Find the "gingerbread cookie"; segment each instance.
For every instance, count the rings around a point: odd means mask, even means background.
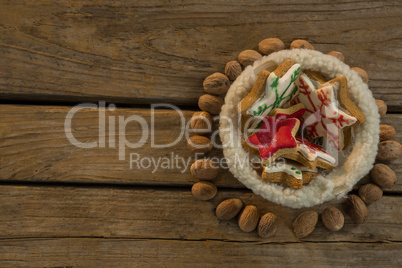
[[[254,133],[246,141],[246,145],[243,147],[250,147],[249,150],[256,154],[256,150],[258,150],[260,155],[264,162],[269,162],[284,154],[296,152],[297,144],[295,137],[300,124],[300,120],[303,115],[305,110],[303,104],[298,104],[286,109],[277,108],[272,112],[272,116],[268,116],[264,118],[260,125],[256,126],[250,130]]]
[[[300,125],[300,121],[296,118],[292,118],[283,120],[278,120],[272,117],[267,116],[263,119],[261,128],[247,139],[247,142],[251,147],[258,148],[261,157],[264,163],[269,163],[281,156],[288,153],[296,152],[297,148],[297,144],[295,136]]]
[[[303,184],[309,183],[312,179],[318,175],[317,169],[309,169],[300,164],[295,162],[289,161],[283,162],[278,161],[266,166],[263,172],[261,177],[263,181],[272,182],[278,182],[283,183],[294,188],[298,188],[299,189],[303,187]]]
[[[270,114],[274,108],[280,107],[291,99],[294,95],[296,91],[294,82],[297,80],[300,72],[300,65],[296,64],[292,60],[287,60],[277,67],[275,71],[271,73],[265,70],[260,73],[250,93],[238,104],[237,109],[241,114],[243,116],[260,116],[264,117]]]
[[[237,109],[241,114],[242,116],[246,116],[248,111],[255,102],[263,93],[266,85],[267,79],[271,73],[267,70],[263,70],[259,75],[250,93],[238,104]]]
[[[310,169],[314,169],[318,167],[325,169],[331,170],[335,168],[336,160],[330,155],[320,146],[316,144],[312,143],[298,135],[296,138],[298,146],[297,153],[287,154],[282,157],[296,161],[302,164],[306,167]]]
[[[309,70],[305,70],[304,73],[310,78],[314,80],[323,85],[327,83],[333,84],[337,84],[336,87],[338,87],[337,97],[340,105],[345,109],[346,109],[349,114],[357,119],[357,121],[354,125],[345,127],[343,130],[344,141],[343,150],[350,146],[351,141],[352,137],[351,130],[352,132],[352,126],[356,126],[363,123],[365,120],[365,116],[352,100],[349,97],[347,81],[346,77],[344,76],[337,77],[327,82],[324,77],[321,73],[314,71]]]
[[[299,89],[299,94],[291,101],[294,103],[303,103],[306,109],[304,116],[303,114],[304,123],[303,128],[305,128],[308,135],[311,138],[325,137],[332,146],[338,150],[342,149],[344,146],[344,140],[343,129],[356,123],[357,119],[340,110],[337,105],[337,101],[335,97],[334,86],[337,86],[331,83],[325,84],[321,87],[317,89],[306,74],[302,74],[297,82]]]
[[[345,76],[341,76],[333,79],[328,82],[334,84],[339,83],[338,93],[337,95],[339,103],[343,108],[347,110],[350,115],[357,119],[357,121],[354,125],[345,127],[343,130],[344,140],[344,144],[343,149],[346,149],[351,143],[352,135],[351,131],[352,126],[356,126],[365,122],[365,117],[363,113],[349,97],[348,87],[347,80]]]
[[[328,81],[325,78],[320,72],[308,70],[304,70],[304,73],[310,78],[314,80],[315,80],[321,84],[324,84]]]

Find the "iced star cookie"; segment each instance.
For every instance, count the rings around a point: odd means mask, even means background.
[[[262,120],[262,124],[258,131],[249,137],[245,142],[252,147],[259,150],[259,153],[264,163],[269,163],[282,155],[291,153],[296,152],[297,148],[297,144],[295,136],[300,125],[300,121],[295,118],[291,118],[283,120],[279,120],[273,117],[267,116]]]
[[[340,106],[344,108],[350,115],[357,119],[356,123],[351,126],[348,126],[343,129],[344,143],[343,150],[350,146],[352,138],[352,126],[355,126],[362,124],[365,120],[365,117],[363,113],[349,97],[349,93],[346,76],[340,76],[329,81],[328,83],[333,84],[338,84],[338,91],[337,95]]]
[[[297,153],[287,154],[283,155],[284,158],[290,159],[298,162],[305,166],[306,168],[313,169],[317,167],[324,169],[331,170],[335,168],[336,164],[336,159],[334,158],[323,149],[322,146],[312,143],[298,135],[296,136],[297,144]]]
[[[297,92],[297,88],[295,82],[298,78],[300,73],[301,68],[299,64],[294,64],[286,73],[283,77],[279,78],[275,73],[271,73],[267,79],[264,95],[259,98],[253,104],[246,112],[247,115],[258,116],[264,117],[270,115],[275,108],[282,107],[290,101]]]
[[[296,162],[290,161],[276,161],[271,164],[266,166],[263,171],[262,176],[262,180],[268,182],[276,182],[283,183],[291,187],[300,189],[304,186],[302,185],[308,183],[319,174],[317,169],[309,169],[300,164]]]
[[[265,117],[261,123],[254,124],[250,129],[251,135],[245,140],[244,147],[247,148],[255,154],[259,154],[264,161],[269,162],[284,154],[294,153],[297,147],[297,143],[294,136],[298,129],[300,124],[300,120],[303,115],[305,110],[303,104],[298,104],[286,109],[278,108],[274,109],[271,116]]]
[[[288,60],[280,64],[271,74],[269,71],[263,70],[259,75],[250,93],[238,104],[237,109],[243,117],[254,116],[260,116],[264,117],[268,115],[276,108],[281,107],[295,95],[296,91],[294,82],[297,80],[300,72],[300,65],[296,64],[292,60]]]
[[[292,103],[301,103],[305,106],[306,110],[303,116],[304,122],[303,127],[306,131],[308,136],[313,139],[320,137],[325,137],[328,141],[335,149],[340,150],[344,147],[344,140],[343,129],[353,125],[357,122],[356,118],[344,112],[338,108],[337,100],[335,95],[338,88],[334,88],[338,85],[330,83],[322,85],[314,85],[310,78],[306,74],[302,74],[297,82],[299,93],[292,101]]]
[[[346,127],[343,130],[344,141],[344,145],[342,149],[346,149],[350,146],[352,138],[352,126],[356,126],[361,124],[365,122],[365,117],[363,113],[349,97],[349,93],[347,81],[346,77],[344,76],[337,77],[329,81],[328,82],[321,73],[314,71],[308,70],[303,71],[310,79],[314,80],[323,85],[328,83],[331,84],[336,84],[336,89],[338,87],[337,98],[341,107],[346,110],[349,114],[357,119],[357,121],[354,125]]]

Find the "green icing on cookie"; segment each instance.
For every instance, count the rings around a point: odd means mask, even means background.
[[[301,66],[300,68],[300,66],[291,74],[291,78],[285,89],[281,89],[281,95],[279,95],[280,93],[278,89],[278,88],[280,84],[280,79],[279,77],[275,77],[270,85],[270,91],[274,91],[275,93],[275,98],[274,102],[269,105],[266,104],[258,106],[256,111],[252,111],[253,116],[258,116],[262,115],[265,111],[269,109],[268,113],[265,114],[269,115],[272,111],[272,110],[281,106],[282,102],[286,99],[290,100],[294,96],[298,89],[296,85],[295,86],[293,90],[289,93],[288,91],[292,84],[297,80],[300,73]],[[285,85],[281,85],[281,87],[283,86]],[[286,96],[284,95],[287,94]]]

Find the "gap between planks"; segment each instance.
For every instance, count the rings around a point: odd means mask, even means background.
[[[66,5],[47,0],[43,0],[40,5],[31,5],[29,0],[15,1],[2,1],[0,11],[1,24],[0,33],[0,97],[14,100],[61,101],[91,101],[106,100],[112,102],[139,103],[170,102],[178,104],[196,106],[198,97],[203,94],[202,83],[205,77],[217,71],[223,72],[226,62],[236,59],[241,50],[256,49],[259,42],[265,38],[279,36],[276,29],[280,29],[280,35],[287,47],[295,39],[300,38],[308,40],[319,50],[325,53],[335,50],[343,53],[349,65],[362,67],[370,74],[369,84],[376,98],[384,99],[394,111],[402,111],[402,95],[400,91],[400,46],[397,34],[401,25],[400,20],[401,7],[398,1],[368,1],[333,4],[329,2],[305,3],[294,1],[274,5],[273,9],[263,4],[257,5],[244,2],[240,4],[217,4],[206,1],[201,4],[182,4],[175,1],[166,6],[155,0],[147,1],[147,6],[139,6],[135,1],[112,5],[99,0],[82,5],[80,1]]]

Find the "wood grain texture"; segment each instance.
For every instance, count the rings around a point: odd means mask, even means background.
[[[243,242],[274,242],[278,243],[301,242],[293,234],[291,223],[304,209],[291,209],[271,203],[256,195],[244,190],[222,190],[210,201],[201,201],[194,198],[189,189],[142,189],[138,188],[52,187],[18,186],[0,186],[0,212],[2,216],[0,223],[0,239],[75,237],[89,238],[100,237],[107,239],[114,238],[137,239],[176,239],[198,241],[213,240]],[[345,216],[345,226],[340,232],[329,232],[320,221],[312,234],[301,240],[311,242],[396,242],[402,240],[401,223],[401,197],[387,196],[369,206],[369,217],[363,225],[353,224],[348,216]],[[245,204],[254,204],[262,215],[270,211],[279,217],[279,227],[277,233],[269,239],[260,238],[255,231],[251,233],[245,233],[238,228],[237,220],[221,221],[215,216],[215,209],[222,200],[234,197],[241,198]],[[311,208],[319,213],[331,204],[343,210],[342,201],[335,201]]]
[[[185,136],[174,147],[162,149],[151,147],[149,134],[146,144],[140,148],[134,149],[126,148],[126,160],[119,160],[119,151],[118,147],[119,139],[124,138],[117,132],[115,136],[116,148],[110,148],[109,137],[109,117],[113,115],[117,123],[119,115],[125,118],[135,115],[143,117],[150,129],[151,125],[150,110],[142,109],[124,109],[118,108],[112,112],[107,110],[105,114],[106,120],[106,135],[99,135],[99,109],[84,109],[76,113],[72,121],[72,133],[80,142],[88,142],[99,141],[99,136],[105,137],[105,148],[98,148],[82,149],[71,144],[67,138],[64,129],[64,122],[70,107],[28,106],[0,105],[0,180],[72,182],[123,183],[165,185],[191,185],[197,180],[190,175],[189,168],[185,170],[184,165],[181,161],[172,168],[157,168],[152,164],[148,167],[149,161],[139,162],[140,169],[135,162],[130,170],[129,153],[139,154],[144,159],[154,157],[156,161],[164,157],[171,158],[171,154],[180,157],[190,165],[194,162],[194,155],[187,150]],[[180,135],[181,125],[179,115],[173,110],[159,110],[155,115],[155,144],[164,144],[172,142]],[[218,186],[244,188],[227,170],[223,168],[215,182]],[[402,115],[392,114],[387,114],[381,122],[395,126],[396,134],[395,140],[402,142]],[[127,125],[126,139],[132,142],[140,140],[142,133],[138,123],[133,122]],[[402,176],[401,159],[391,162],[390,166],[397,174],[398,180],[397,184],[391,191],[402,192]],[[222,151],[217,149],[207,155],[222,157]],[[183,110],[186,120],[190,119],[193,112]],[[369,175],[358,184],[370,182]]]
[[[104,135],[99,132],[99,109],[82,109],[75,114],[72,120],[72,127],[71,132],[78,141],[88,143],[97,141],[98,147],[85,149],[74,146],[67,138],[64,123],[70,107],[22,106],[0,106],[0,179],[5,180],[56,181],[77,182],[129,183],[142,184],[191,185],[196,181],[190,174],[190,166],[195,160],[195,156],[186,147],[187,142],[184,135],[174,146],[163,149],[159,148],[153,148],[151,137],[152,122],[151,109],[117,109],[111,113],[108,109],[105,113],[106,126]],[[180,135],[182,128],[179,114],[171,110],[157,110],[154,116],[155,122],[154,140],[155,144],[167,144],[175,141]],[[125,120],[131,116],[139,116],[146,121],[148,133],[145,144],[139,148],[131,148],[124,145],[125,151],[125,160],[119,160],[119,141],[125,139],[133,143],[139,141],[143,134],[143,128],[136,122],[127,123],[126,131],[119,131],[118,121],[120,116]],[[218,180],[220,185],[236,185],[236,181],[226,176]],[[115,118],[115,135],[110,135],[110,115]],[[186,124],[194,112],[184,110]],[[161,167],[166,158],[170,161],[170,165]],[[109,141],[110,136],[115,138],[114,148]],[[102,138],[106,139],[104,148],[100,148]],[[130,154],[134,160],[140,159],[130,165]]]
[[[392,111],[402,111],[402,99],[400,63],[402,58],[401,25],[402,6],[400,1],[367,1],[345,0],[334,4],[332,0],[301,2],[296,0],[267,2],[262,0],[249,2],[244,0],[234,2],[229,0],[211,1],[188,1],[184,3],[178,0],[163,2],[157,0],[147,1],[119,1],[115,0],[77,1],[72,2],[43,0],[33,2],[26,0],[20,1],[6,0],[0,2],[0,99],[39,101],[66,101],[73,102],[101,100],[124,103],[149,103],[162,101],[196,106],[198,97],[203,93],[202,82],[205,77],[217,71],[223,71],[226,62],[237,58],[238,53],[246,49],[256,49],[259,42],[267,37],[280,37],[287,46],[295,39],[307,39],[316,49],[326,53],[334,50],[343,52],[348,64],[366,69],[370,77],[369,85],[376,97],[385,100]]]
[[[402,265],[400,254],[402,243],[327,243],[323,244],[309,243],[274,244],[267,243],[215,241],[208,240],[204,241],[129,239],[121,239],[55,238],[53,239],[34,239],[0,240],[0,265],[10,267],[148,267],[251,267],[303,267],[385,267],[394,268]]]

